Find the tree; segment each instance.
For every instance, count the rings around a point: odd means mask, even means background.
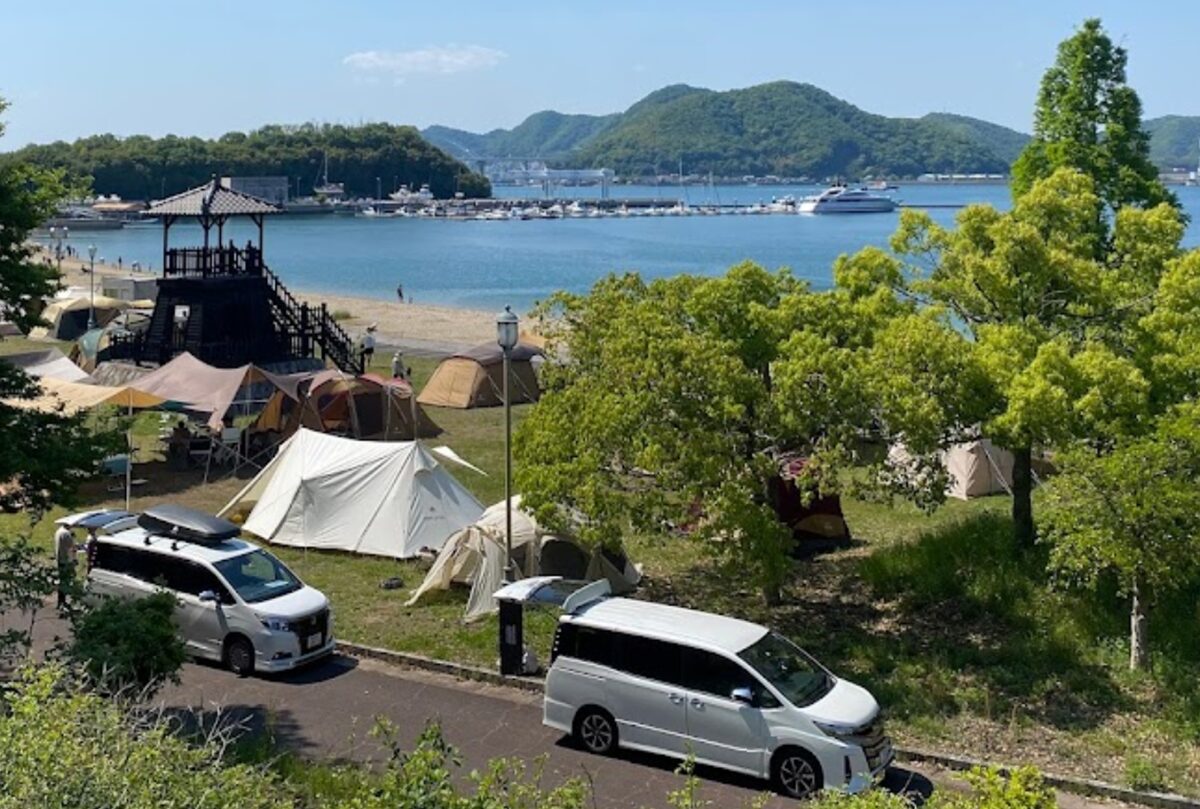
[[[31,398],[41,394],[36,382],[15,366],[0,362],[0,444],[6,448],[0,455],[0,511],[26,510],[35,517],[50,504],[68,497],[78,482],[95,471],[98,461],[113,445],[112,435],[94,435],[86,426],[83,418],[16,408],[4,400]],[[52,214],[64,188],[61,173],[38,170],[20,162],[4,162],[0,164],[0,310],[7,319],[25,329],[39,323],[38,313],[43,300],[55,293],[59,281],[55,269],[32,260],[32,250],[27,241],[30,232]],[[6,106],[0,99],[0,113]]]
[[[130,601],[111,599],[77,617],[73,629],[73,639],[68,651],[69,657],[83,668],[98,687],[110,693],[133,689],[140,693],[159,687],[167,681],[178,682],[179,672],[186,658],[184,646],[178,636],[173,621],[177,605],[173,594],[161,592],[151,596]]]
[[[1162,419],[1153,434],[1118,441],[1113,450],[1098,454],[1082,446],[1064,454],[1059,462],[1061,472],[1047,484],[1042,516],[1045,539],[1051,544],[1051,567],[1068,578],[1095,585],[1108,573],[1116,576],[1122,593],[1130,599],[1130,668],[1143,669],[1149,664],[1148,609],[1156,596],[1194,580],[1200,557],[1200,490],[1195,483],[1200,474],[1200,409],[1189,403]]]
[[[1142,128],[1139,95],[1126,83],[1127,52],[1114,44],[1104,31],[1098,19],[1088,19],[1072,37],[1060,43],[1055,64],[1044,74],[1036,103],[1033,137],[1013,166],[1013,193],[1016,198],[1029,191],[1038,180],[1047,178],[1062,167],[1072,168],[1092,178],[1105,205],[1114,211],[1129,205],[1152,207],[1165,201],[1177,207],[1176,198],[1157,180],[1157,171],[1149,157],[1149,138]]]
[[[789,568],[790,532],[769,504],[768,481],[778,473],[777,456],[786,451],[809,456],[802,485],[808,493],[837,489],[836,464],[851,456],[860,427],[870,421],[870,409],[854,374],[865,361],[875,327],[894,312],[912,308],[869,280],[895,269],[894,259],[870,253],[840,262],[837,271],[845,286],[829,292],[813,292],[785,272],[772,274],[751,263],[736,266],[720,279],[684,276],[645,283],[637,275],[611,276],[598,282],[587,296],[557,293],[538,313],[557,353],[570,361],[548,363],[543,374],[545,394],[516,434],[517,482],[527,504],[550,526],[581,517],[581,539],[616,546],[628,531],[659,531],[670,525],[694,524],[707,549],[731,568],[749,573],[769,602],[776,600]]]

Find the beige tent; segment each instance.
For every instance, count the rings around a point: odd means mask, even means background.
[[[75,340],[86,331],[93,306],[97,325],[104,326],[121,312],[130,306],[130,302],[101,295],[95,295],[52,301],[41,313],[41,318],[50,326],[38,326],[31,330],[28,336],[32,339],[44,339]]]
[[[492,596],[505,582],[505,509],[502,501],[487,508],[477,521],[455,533],[446,541],[425,579],[406,604],[410,607],[434,591],[449,589],[453,584],[469,585],[471,589],[465,613],[466,620],[474,620],[495,610],[498,604]],[[589,552],[572,539],[553,535],[543,530],[529,513],[520,509],[520,496],[513,497],[512,520],[513,561],[521,577],[556,575],[564,578],[591,581],[607,578],[614,593],[625,593],[634,589],[641,579],[641,570],[626,558],[614,556],[600,549]]]
[[[940,453],[939,457],[950,476],[947,492],[948,496],[963,500],[999,493],[1011,493],[1014,458],[1011,453],[996,446],[988,438],[957,444]],[[889,460],[893,465],[902,467],[911,464],[912,456],[902,444],[895,444],[889,452]]]
[[[403,558],[414,557],[424,549],[438,550],[447,539],[479,517],[483,506],[418,442],[357,441],[301,429],[285,442],[275,457],[219,514],[239,522],[244,517],[243,529],[274,544]]]
[[[439,364],[418,397],[418,402],[426,405],[457,408],[490,407],[503,405],[503,353],[496,343],[487,343],[450,357]],[[540,348],[520,342],[513,350],[511,356],[510,396],[513,403],[537,402],[539,396],[539,386],[533,363],[534,358],[542,355]]]
[[[210,413],[208,424],[213,430],[220,430],[224,415],[236,405],[252,411],[261,408],[275,391],[288,388],[293,381],[285,376],[276,375],[250,364],[234,368],[218,368],[207,364],[188,353],[184,352],[152,372],[138,378],[136,384],[139,389],[176,401],[190,403],[188,409]]]

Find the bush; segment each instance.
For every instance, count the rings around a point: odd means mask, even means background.
[[[353,313],[346,309],[335,309],[329,315],[336,321],[343,321],[351,319],[354,317]]]
[[[74,639],[68,650],[69,658],[80,665],[98,686],[110,693],[131,688],[141,692],[153,689],[167,680],[178,682],[180,669],[186,658],[183,644],[177,634],[174,622],[175,598],[169,593],[161,592],[145,598],[129,601],[110,599],[77,618],[74,628]]]
[[[5,696],[0,723],[0,809],[26,809],[30,807],[71,807],[75,809],[214,809],[286,809],[294,805],[282,795],[276,779],[260,768],[226,764],[222,759],[223,740],[210,737],[204,744],[194,747],[175,735],[169,722],[159,715],[148,717],[127,711],[117,702],[79,688],[61,665],[24,670]]]
[[[1163,773],[1157,764],[1152,760],[1143,756],[1134,755],[1127,759],[1125,767],[1125,780],[1131,789],[1143,791],[1160,791],[1166,789],[1166,780]]]
[[[1039,772],[1033,767],[1023,767],[1006,774],[997,769],[976,767],[964,775],[971,788],[966,794],[940,789],[923,805],[929,809],[1054,809],[1057,805],[1054,790],[1045,784]],[[824,792],[812,803],[813,809],[916,809],[918,803],[911,798],[881,789],[874,789],[855,795],[835,791]]]

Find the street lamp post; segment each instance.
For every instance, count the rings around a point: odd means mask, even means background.
[[[514,580],[512,565],[512,494],[511,490],[512,474],[511,442],[510,360],[512,349],[518,344],[519,330],[519,319],[511,310],[511,306],[507,306],[497,319],[497,341],[503,353],[503,384],[505,435],[505,543],[506,555],[505,560],[506,580]]]
[[[88,327],[89,331],[96,327],[95,308],[94,304],[95,290],[95,275],[94,270],[97,248],[95,244],[89,244],[88,249],[90,267],[89,271],[90,279],[90,301]]]

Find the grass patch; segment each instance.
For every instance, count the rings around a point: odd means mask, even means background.
[[[354,314],[346,309],[335,309],[329,315],[336,321],[346,321],[354,318]]]

